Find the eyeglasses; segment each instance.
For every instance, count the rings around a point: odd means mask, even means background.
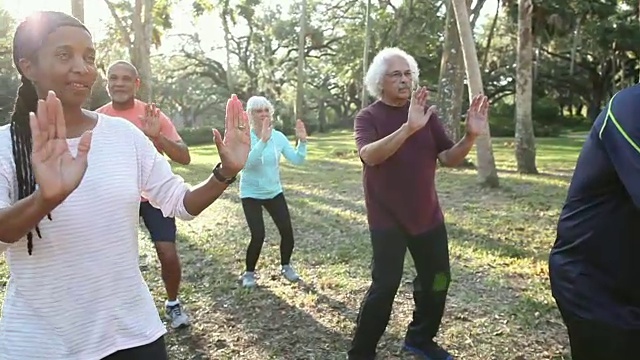
[[[403,72],[399,71],[395,71],[390,73],[385,74],[385,75],[390,77],[391,78],[395,81],[401,80],[403,76],[404,76],[410,79],[413,79],[414,72],[410,70]]]

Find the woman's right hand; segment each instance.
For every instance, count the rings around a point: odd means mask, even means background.
[[[272,123],[270,118],[266,117],[262,122],[261,139],[262,141],[266,143],[270,139],[272,132]]]
[[[92,133],[88,131],[83,134],[80,140],[76,157],[73,157],[69,150],[66,137],[66,127],[61,102],[51,90],[46,99],[38,101],[37,114],[30,113],[30,126],[32,134],[32,156],[31,161],[35,180],[39,187],[39,191],[44,201],[59,204],[78,187],[88,167],[87,159],[91,144]]]

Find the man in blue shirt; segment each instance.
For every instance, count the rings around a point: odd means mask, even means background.
[[[549,267],[552,292],[568,330],[573,360],[635,359],[640,357],[640,84],[617,92],[595,121],[579,156],[557,228],[557,237],[549,258]]]

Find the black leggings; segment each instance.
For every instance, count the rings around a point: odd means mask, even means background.
[[[449,285],[451,279],[448,246],[448,236],[446,226],[442,223],[428,232],[417,235],[411,235],[399,229],[379,230],[370,230],[373,254],[371,268],[372,282],[361,304],[351,348],[348,352],[349,359],[374,359],[378,342],[385,331],[389,321],[395,297],[402,280],[406,250],[408,249],[413,259],[417,275],[413,281],[413,295],[414,305],[413,318],[408,327],[405,337],[406,344],[418,348],[429,344],[439,330],[445,308]]]
[[[262,212],[262,207],[264,207],[270,215],[274,222],[281,236],[280,251],[282,265],[289,265],[294,246],[294,238],[289,210],[283,192],[271,199],[242,198],[242,205],[246,219],[251,235],[251,240],[246,253],[246,271],[254,272],[265,238],[265,227]]]
[[[155,341],[149,344],[118,351],[102,359],[103,360],[168,360],[168,356],[164,339],[164,335]]]

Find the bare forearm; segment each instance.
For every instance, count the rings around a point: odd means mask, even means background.
[[[362,147],[360,152],[360,156],[365,163],[370,166],[375,166],[385,161],[394,154],[398,150],[411,134],[407,124],[403,124],[400,128],[391,134],[379,140]]]
[[[13,243],[18,241],[24,237],[28,232],[35,228],[37,224],[53,210],[61,202],[51,202],[41,198],[38,189],[33,194],[17,202],[13,205],[7,208],[0,210],[0,241],[7,243]]]
[[[183,165],[188,165],[191,160],[189,151],[187,145],[181,142],[177,142],[169,139],[164,136],[165,135],[160,134],[156,140],[165,154],[172,160]]]
[[[210,175],[208,179],[204,181],[192,188],[187,193],[184,198],[184,204],[185,208],[189,214],[196,216],[198,215],[213,203],[226,189],[228,185],[217,180],[214,175]]]
[[[471,135],[466,134],[462,139],[451,148],[443,152],[439,157],[440,160],[443,165],[449,167],[453,167],[457,166],[462,163],[472,148],[475,142],[475,137]]]

